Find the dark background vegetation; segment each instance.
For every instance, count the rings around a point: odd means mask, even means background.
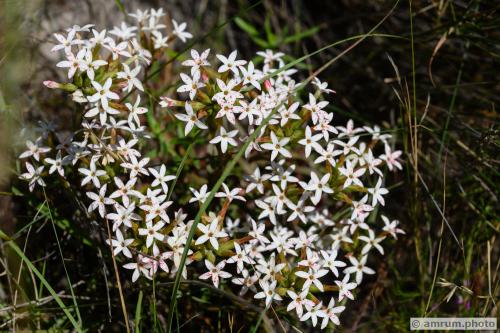
[[[498,120],[500,52],[500,4],[496,1],[432,0],[399,3],[377,32],[386,37],[369,37],[320,75],[337,92],[330,104],[338,126],[351,118],[359,125],[379,125],[396,137],[396,147],[404,151],[405,171],[390,176],[387,181],[393,187],[383,214],[399,219],[407,234],[385,243],[386,255],[377,259],[377,275],[366,280],[362,289],[341,317],[342,331],[390,332],[407,331],[410,316],[497,316],[499,260],[498,185]],[[14,189],[24,189],[13,174],[19,171],[14,155],[22,148],[19,131],[44,118],[64,123],[72,103],[60,93],[45,90],[40,82],[47,79],[62,80],[65,74],[55,68],[56,57],[49,52],[52,34],[74,24],[96,23],[101,29],[124,19],[115,1],[57,1],[0,1],[0,19],[0,229],[12,237],[55,289],[67,298],[69,292],[56,239],[60,243],[67,269],[77,295],[84,325],[90,331],[123,331],[124,327],[108,249],[102,240],[105,234],[99,225],[74,215],[79,206],[63,193],[53,189],[48,204],[39,212],[37,208],[46,198],[42,195],[23,196]],[[391,11],[395,1],[340,0],[336,1],[264,1],[252,10],[244,10],[254,2],[221,0],[213,1],[123,1],[127,9],[163,7],[174,18],[188,22],[189,31],[200,37],[239,12],[241,21],[232,21],[203,39],[195,49],[212,48],[214,54],[236,49],[245,58],[252,58],[259,49],[268,48],[285,52],[291,60],[345,38],[366,33]],[[37,284],[25,266],[19,274],[21,261],[3,242],[0,272],[0,330],[50,328],[57,330],[70,326],[58,307]],[[221,332],[251,331],[261,309],[227,293],[196,284],[181,286],[183,296],[179,303],[178,321],[182,331]],[[157,283],[154,296],[149,282],[143,281],[132,287],[129,272],[121,271],[130,317],[134,318],[140,289],[143,295],[141,326],[145,332],[152,331],[154,317],[159,331],[164,326],[170,296],[168,284]],[[352,41],[324,51],[302,63],[300,77],[304,78],[350,45]],[[273,313],[269,310],[259,330],[263,332],[282,332],[280,322],[289,322],[304,332],[309,330],[284,312]],[[171,84],[173,68],[168,67],[152,85]],[[438,285],[442,278],[451,284]]]

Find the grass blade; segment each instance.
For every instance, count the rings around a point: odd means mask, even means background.
[[[139,293],[139,294],[136,307],[135,316],[134,323],[135,321],[134,329],[134,333],[136,333],[140,332],[140,323],[142,310],[142,306],[143,294],[142,289]]]
[[[83,331],[80,325],[70,312],[64,303],[43,275],[25,255],[21,249],[0,229],[0,238],[5,239],[6,243],[26,264],[34,273],[49,292],[54,299],[70,321],[77,332],[83,332]]]

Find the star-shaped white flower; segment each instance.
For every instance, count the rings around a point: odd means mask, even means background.
[[[134,239],[124,239],[122,232],[118,228],[115,232],[116,238],[111,240],[111,243],[114,249],[113,248],[113,253],[115,256],[122,252],[126,257],[131,258],[132,258],[132,254],[128,248],[128,246],[132,244],[134,241]],[[106,242],[109,246],[109,240],[106,240]]]
[[[269,280],[260,280],[259,282],[260,288],[261,286],[262,291],[254,295],[254,298],[259,299],[265,298],[266,309],[267,308],[268,308],[273,300],[282,300],[281,295],[277,294],[275,290],[277,285],[277,281],[275,280],[270,283]]]
[[[222,65],[218,68],[218,72],[221,73],[231,70],[235,75],[238,75],[239,73],[238,67],[246,64],[246,60],[236,60],[237,54],[237,50],[235,50],[227,57],[226,57],[222,55],[216,55],[216,56],[222,63]]]
[[[291,158],[292,156],[290,152],[285,148],[286,144],[290,141],[290,139],[286,137],[279,139],[273,131],[271,131],[271,143],[265,143],[261,145],[262,148],[268,150],[272,151],[271,156],[271,161],[272,161],[280,154],[285,157],[287,158]]]
[[[200,121],[198,117],[194,112],[192,107],[189,103],[185,103],[185,106],[186,114],[175,114],[175,117],[184,122],[186,122],[185,129],[185,135],[187,136],[188,133],[192,130],[195,125],[199,128],[202,129],[206,129],[208,128],[205,124]]]
[[[209,224],[210,225],[198,224],[198,229],[202,232],[201,236],[196,239],[195,245],[199,245],[209,241],[212,246],[215,250],[218,250],[219,244],[217,238],[227,237],[228,235],[227,233],[219,228],[219,218],[215,214],[211,213],[209,216],[211,220]]]
[[[312,149],[319,153],[323,150],[322,146],[317,142],[322,139],[322,135],[320,134],[312,135],[311,127],[307,126],[304,133],[305,133],[305,137],[302,139],[298,141],[298,143],[305,146],[305,158],[309,157],[310,154]]]
[[[180,76],[184,84],[180,86],[177,90],[177,92],[188,92],[191,100],[195,100],[194,99],[198,90],[199,89],[205,86],[205,84],[201,82],[200,81],[200,73],[201,72],[197,71],[192,74],[193,76],[192,78],[184,73],[180,73]]]
[[[227,272],[222,270],[227,262],[223,261],[219,262],[216,266],[212,264],[209,260],[205,260],[205,264],[208,270],[209,271],[199,276],[200,279],[207,279],[211,278],[212,282],[216,288],[218,288],[220,280],[220,278],[229,278],[233,275]]]
[[[141,82],[137,77],[142,67],[138,66],[132,70],[130,68],[126,63],[123,63],[123,71],[117,73],[117,78],[125,80],[126,84],[126,86],[122,89],[125,91],[129,92],[135,87],[141,91],[145,91]]]
[[[161,185],[161,186],[164,191],[164,193],[168,193],[169,191],[168,184],[166,183],[176,178],[174,175],[167,175],[166,171],[166,167],[163,163],[158,171],[156,168],[149,168],[149,171],[151,174],[155,179],[151,184],[152,187],[157,187]]]
[[[149,221],[147,222],[146,223],[146,228],[139,228],[138,231],[139,235],[144,236],[146,236],[146,247],[149,248],[153,243],[155,239],[159,241],[163,241],[164,239],[164,235],[158,231],[164,227],[165,223],[161,221],[156,223],[157,224],[153,224],[153,221]]]
[[[103,85],[96,81],[91,81],[92,85],[97,92],[87,98],[91,102],[96,102],[100,101],[100,102],[104,109],[108,109],[109,105],[108,99],[114,100],[119,99],[118,95],[110,90],[112,83],[112,79],[108,78]]]
[[[106,196],[106,192],[107,184],[104,184],[100,189],[98,194],[93,192],[87,192],[86,194],[93,202],[89,205],[88,210],[88,212],[92,212],[93,210],[98,209],[99,215],[104,218],[106,214],[106,212],[105,205],[109,205],[114,204],[113,200]]]
[[[220,134],[211,140],[210,139],[210,143],[215,144],[220,143],[222,153],[224,153],[227,151],[228,145],[237,146],[237,142],[234,138],[238,133],[238,129],[227,132],[221,125],[220,130]]]
[[[348,267],[344,269],[344,274],[351,274],[355,273],[356,281],[358,285],[362,282],[363,276],[363,274],[375,274],[374,270],[366,266],[366,262],[368,257],[369,256],[365,255],[361,258],[362,259],[358,261],[358,259],[353,256],[348,257],[350,262],[352,266]]]
[[[100,188],[101,186],[99,179],[99,177],[103,176],[107,174],[106,171],[102,170],[98,170],[96,167],[95,160],[91,158],[89,169],[83,168],[79,168],[78,171],[84,175],[86,176],[82,179],[81,185],[83,186],[92,181],[95,187]]]
[[[303,314],[303,308],[304,306],[308,306],[310,307],[314,305],[314,301],[307,299],[308,291],[309,290],[304,290],[302,291],[298,294],[291,290],[287,290],[287,295],[293,300],[288,304],[287,309],[287,311],[291,312],[294,308],[295,309],[298,316],[301,317]]]
[[[315,205],[317,205],[321,199],[322,193],[333,193],[333,190],[328,186],[328,182],[331,175],[328,173],[322,176],[320,180],[314,171],[311,171],[311,178],[309,183],[300,182],[300,184],[306,191],[314,192],[314,196],[311,197],[311,202]]]
[[[182,42],[185,42],[187,38],[188,39],[189,39],[193,37],[192,34],[186,31],[185,30],[187,26],[188,25],[184,22],[183,22],[180,24],[178,24],[173,18],[172,21],[173,26],[173,31],[172,33],[178,37]]]
[[[354,297],[351,291],[352,290],[357,287],[357,284],[353,282],[349,282],[350,276],[349,274],[346,274],[342,280],[343,281],[336,280],[335,283],[339,288],[339,301],[341,301],[346,297],[354,301]]]

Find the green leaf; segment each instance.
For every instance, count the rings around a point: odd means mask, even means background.
[[[115,0],[115,2],[120,11],[124,14],[126,14],[125,8],[121,0]]]
[[[320,30],[320,27],[318,25],[307,30],[296,34],[285,38],[283,41],[284,45],[285,44],[291,43],[299,41],[316,33]]]
[[[259,33],[257,29],[252,25],[244,20],[238,17],[236,17],[235,20],[234,20],[238,27],[247,33],[251,36],[255,36],[259,35]]]

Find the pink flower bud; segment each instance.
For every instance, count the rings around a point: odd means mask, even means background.
[[[266,89],[267,90],[271,89],[272,85],[270,81],[269,80],[265,80],[264,85]]]
[[[44,81],[43,80],[43,84],[47,87],[51,89],[56,89],[60,87],[60,84],[54,81],[48,80]]]
[[[173,106],[175,101],[173,99],[166,97],[160,97],[161,101],[159,104],[163,107],[171,107]]]
[[[202,73],[201,79],[202,77],[203,82],[208,82],[209,80],[209,78],[207,74],[206,73]]]

